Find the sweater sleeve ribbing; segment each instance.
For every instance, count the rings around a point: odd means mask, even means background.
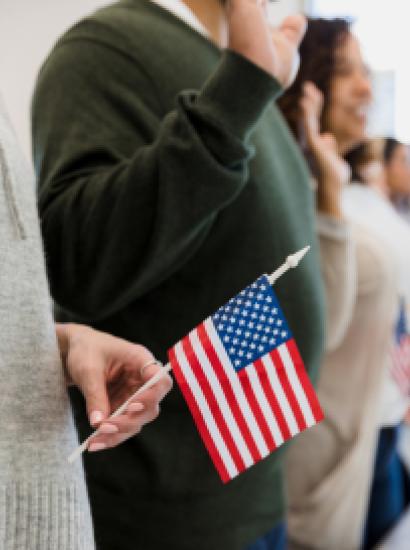
[[[215,226],[218,214],[232,203],[247,184],[249,164],[252,154],[249,138],[261,115],[280,91],[278,83],[265,72],[231,51],[225,53],[218,68],[201,91],[185,91],[179,94],[175,109],[161,118],[153,107],[152,90],[144,72],[99,44],[72,42],[58,47],[41,72],[33,102],[33,136],[35,163],[40,184],[39,203],[52,292],[59,305],[81,318],[99,320],[120,309],[165,280],[194,256]],[[132,71],[134,90],[124,89],[120,71]],[[234,99],[227,94],[227,86],[235,91]]]

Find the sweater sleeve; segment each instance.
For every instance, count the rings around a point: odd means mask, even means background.
[[[85,45],[76,41],[58,46],[40,74],[33,102],[33,136],[35,164],[39,180],[39,205],[53,296],[60,306],[81,318],[99,320],[119,310],[169,277],[195,255],[215,225],[219,213],[236,199],[247,183],[249,164],[252,154],[249,138],[261,115],[280,91],[279,85],[272,77],[237,54],[227,51],[216,70],[201,90],[180,92],[174,110],[164,114],[155,99],[155,89],[144,69],[103,45],[91,42]],[[132,73],[133,91],[123,85],[123,72]],[[227,89],[237,91],[228,95]]]
[[[320,213],[317,224],[320,245],[321,267],[325,287],[327,320],[326,351],[330,352],[336,349],[342,341],[350,325],[352,319],[357,297],[357,271],[356,260],[351,228],[349,224],[335,220]]]

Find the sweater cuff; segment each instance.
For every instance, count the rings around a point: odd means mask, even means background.
[[[89,509],[85,510],[82,504],[83,499],[79,493],[79,488],[74,484],[63,485],[59,483],[44,480],[19,481],[0,484],[0,508],[2,515],[0,523],[0,548],[10,550],[19,550],[23,548],[38,548],[42,550],[95,550]]]
[[[350,224],[345,221],[335,219],[330,216],[320,213],[317,216],[316,224],[317,232],[320,237],[328,238],[336,241],[345,242],[350,238],[351,233]]]
[[[230,50],[226,50],[223,54],[219,66],[213,74],[205,84],[203,89],[197,100],[197,104],[202,110],[207,110],[212,117],[240,139],[245,141],[266,109],[283,91],[278,81],[262,69],[242,56]]]

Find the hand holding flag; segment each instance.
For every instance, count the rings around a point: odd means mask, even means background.
[[[264,275],[238,294],[168,351],[170,363],[126,402],[114,415],[123,412],[138,394],[155,384],[161,376],[172,369],[207,449],[223,481],[228,481],[269,454],[287,440],[323,419],[322,412],[290,330],[271,285],[288,269],[296,267],[310,247],[287,258],[284,265],[270,276]],[[85,450],[94,433],[69,457],[70,463]]]

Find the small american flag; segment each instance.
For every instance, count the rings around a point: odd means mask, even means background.
[[[323,414],[288,325],[267,276],[262,276],[207,319],[169,350],[168,355],[176,379],[193,416],[201,436],[223,481],[227,482],[265,457],[287,440],[323,419]]]
[[[399,387],[403,395],[408,396],[410,395],[410,336],[408,333],[406,310],[406,304],[404,300],[402,300],[400,306],[400,310],[395,332],[395,339],[392,351],[392,365],[391,374]]]

